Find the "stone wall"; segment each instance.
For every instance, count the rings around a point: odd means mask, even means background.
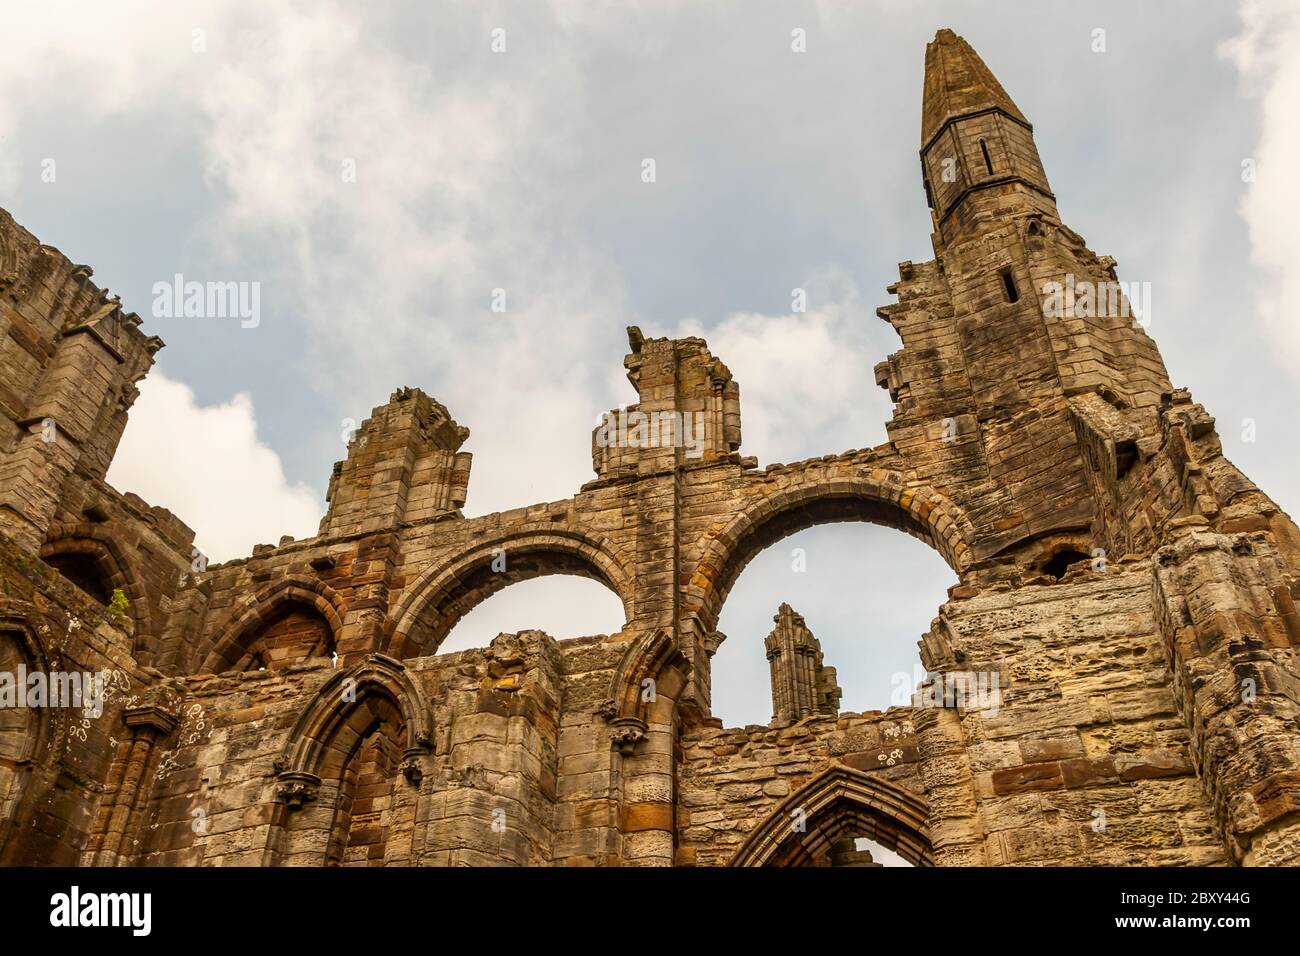
[[[1300,528],[1225,458],[1211,416],[1169,380],[1153,341],[1127,314],[1056,315],[1044,299],[1051,282],[1112,280],[1116,268],[1061,222],[1026,118],[964,40],[941,30],[927,52],[921,161],[933,225],[934,261],[899,264],[898,301],[879,310],[903,342],[874,372],[896,403],[885,444],[766,467],[741,453],[740,384],[701,338],[648,338],[632,327],[624,364],[638,399],[624,412],[691,425],[691,443],[663,431],[593,433],[593,479],[569,498],[468,519],[460,511],[472,490],[466,428],[423,391],[401,387],[363,423],[329,479],[328,511],[315,537],[258,545],[246,558],[208,566],[181,519],[103,482],[139,381],[161,344],[79,267],[0,217],[0,673],[108,673],[103,712],[0,706],[0,863],[103,865],[830,865],[851,838],[872,838],[917,865],[1300,864],[1300,614]],[[928,676],[909,707],[726,730],[709,712],[718,618],[736,578],[759,551],[808,526],[848,520],[878,523],[924,540],[950,565],[956,583],[919,648]],[[619,595],[627,619],[617,634],[557,640],[532,630],[498,637],[488,648],[438,656],[440,642],[470,610],[511,584],[546,574],[585,574]]]
[[[727,865],[761,825],[776,819],[788,844],[801,844],[812,827],[838,825],[840,821],[818,819],[816,784],[830,771],[845,767],[919,795],[925,793],[921,779],[915,714],[907,708],[895,708],[888,711],[811,717],[783,725],[737,728],[705,727],[683,736],[678,818],[679,842],[676,861],[679,865]],[[845,821],[847,835],[870,838],[909,857],[908,836],[895,826],[863,827]],[[919,848],[913,863],[933,863],[930,855]],[[841,831],[837,829],[823,839],[825,850]]]
[[[951,822],[951,845],[938,851],[989,864],[1200,865],[1224,862],[1224,849],[1198,779],[1188,726],[1182,719],[1161,632],[1155,622],[1151,563],[1144,560],[1102,565],[1081,561],[1059,582],[1001,586],[946,604],[923,645],[923,661],[933,673],[986,672],[999,675],[997,710],[966,710],[959,723],[964,749],[923,765],[928,793],[956,784],[973,789],[975,813],[967,816],[970,800],[949,807],[931,800],[932,824]],[[922,732],[922,746],[930,746],[937,732]]]

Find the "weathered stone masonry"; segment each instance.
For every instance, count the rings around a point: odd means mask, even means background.
[[[895,303],[878,310],[903,342],[874,372],[896,403],[884,445],[766,469],[741,454],[739,385],[701,339],[647,339],[632,328],[626,366],[640,412],[703,415],[703,454],[670,444],[610,447],[593,439],[594,478],[569,499],[468,519],[460,513],[471,485],[466,429],[425,393],[401,388],[362,425],[329,482],[329,508],[316,537],[257,547],[249,558],[203,568],[182,521],[103,481],[140,381],[161,344],[75,265],[0,213],[0,585],[0,669],[110,671],[104,714],[0,707],[0,863],[96,865],[852,865],[845,837],[870,837],[918,864],[1300,864],[1300,530],[1224,457],[1212,418],[1169,380],[1153,340],[1125,314],[1046,314],[1042,291],[1049,281],[1113,282],[1116,268],[1062,223],[1028,121],[968,44],[945,30],[927,47],[920,161],[933,223],[933,261],[900,264]],[[933,675],[996,674],[997,708],[915,706],[863,714],[825,714],[827,696],[762,728],[727,729],[709,715],[710,667],[720,610],[741,569],[764,547],[813,524],[847,520],[881,523],[925,540],[951,565],[956,581],[919,649]],[[509,584],[554,572],[591,576],[621,597],[627,620],[620,633],[558,641],[536,631],[500,636],[486,649],[436,656],[439,643],[467,611]]]

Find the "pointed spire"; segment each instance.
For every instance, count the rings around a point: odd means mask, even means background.
[[[987,66],[965,39],[946,28],[938,31],[926,51],[921,143],[923,148],[949,119],[993,108],[999,109],[1027,124],[1027,120]]]

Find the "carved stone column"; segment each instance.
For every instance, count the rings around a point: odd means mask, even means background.
[[[129,731],[128,737],[119,744],[116,763],[121,768],[117,787],[101,813],[102,826],[97,833],[91,851],[91,864],[97,866],[118,866],[131,861],[136,849],[127,838],[137,833],[148,799],[155,746],[175,729],[179,721],[175,696],[155,694],[148,704],[123,710],[122,719]]]
[[[621,768],[624,788],[621,827],[623,835],[623,858],[625,865],[644,866],[672,866],[674,854],[674,801],[673,750],[675,732],[671,719],[655,720],[653,715],[649,724],[632,717],[617,718],[612,724],[611,739],[614,748],[622,755]]]
[[[807,627],[804,618],[783,602],[773,620],[776,626],[764,641],[770,668],[774,722],[793,722],[815,713],[836,714],[838,709],[841,693],[836,681],[835,669],[823,666],[823,653],[819,642]]]

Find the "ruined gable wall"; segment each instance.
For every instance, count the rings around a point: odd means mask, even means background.
[[[594,478],[572,498],[465,520],[469,433],[427,394],[401,388],[362,425],[329,482],[329,510],[315,538],[257,546],[250,557],[186,576],[184,525],[101,484],[138,381],[159,345],[69,261],[0,218],[0,365],[15,384],[0,396],[10,433],[0,469],[0,530],[17,544],[0,556],[7,585],[2,609],[30,647],[65,647],[71,660],[120,659],[137,697],[96,730],[108,744],[7,760],[29,778],[24,796],[5,802],[4,853],[46,862],[125,863],[672,865],[816,863],[839,832],[882,832],[923,862],[945,865],[1083,863],[1293,863],[1300,858],[1300,759],[1297,755],[1300,530],[1224,458],[1209,415],[1169,382],[1153,342],[1122,315],[1050,316],[1042,300],[1052,280],[1110,281],[1115,266],[1061,223],[1027,121],[967,43],[944,29],[927,51],[922,168],[933,217],[934,262],[901,264],[897,304],[880,309],[904,343],[875,373],[896,403],[887,444],[764,469],[740,452],[739,384],[700,338],[650,339],[631,328],[626,366],[639,412],[705,423],[698,457],[677,442],[593,444]],[[756,552],[809,525],[846,520],[885,523],[935,546],[959,579],[922,646],[922,662],[943,682],[965,673],[998,676],[998,710],[926,704],[891,713],[818,717],[790,726],[723,730],[708,716],[716,622],[734,580]],[[546,573],[585,573],[620,594],[628,620],[617,634],[560,643],[530,631],[463,655],[429,656],[465,612],[510,583]],[[53,532],[130,554],[130,613],[81,633],[58,614],[85,597],[33,563]],[[341,660],[318,658],[242,675],[232,672],[251,642],[290,612],[326,621]],[[793,842],[783,828],[791,799],[818,801],[814,831]],[[360,702],[339,699],[346,678],[363,682]],[[43,440],[44,419],[54,419],[65,441]]]

